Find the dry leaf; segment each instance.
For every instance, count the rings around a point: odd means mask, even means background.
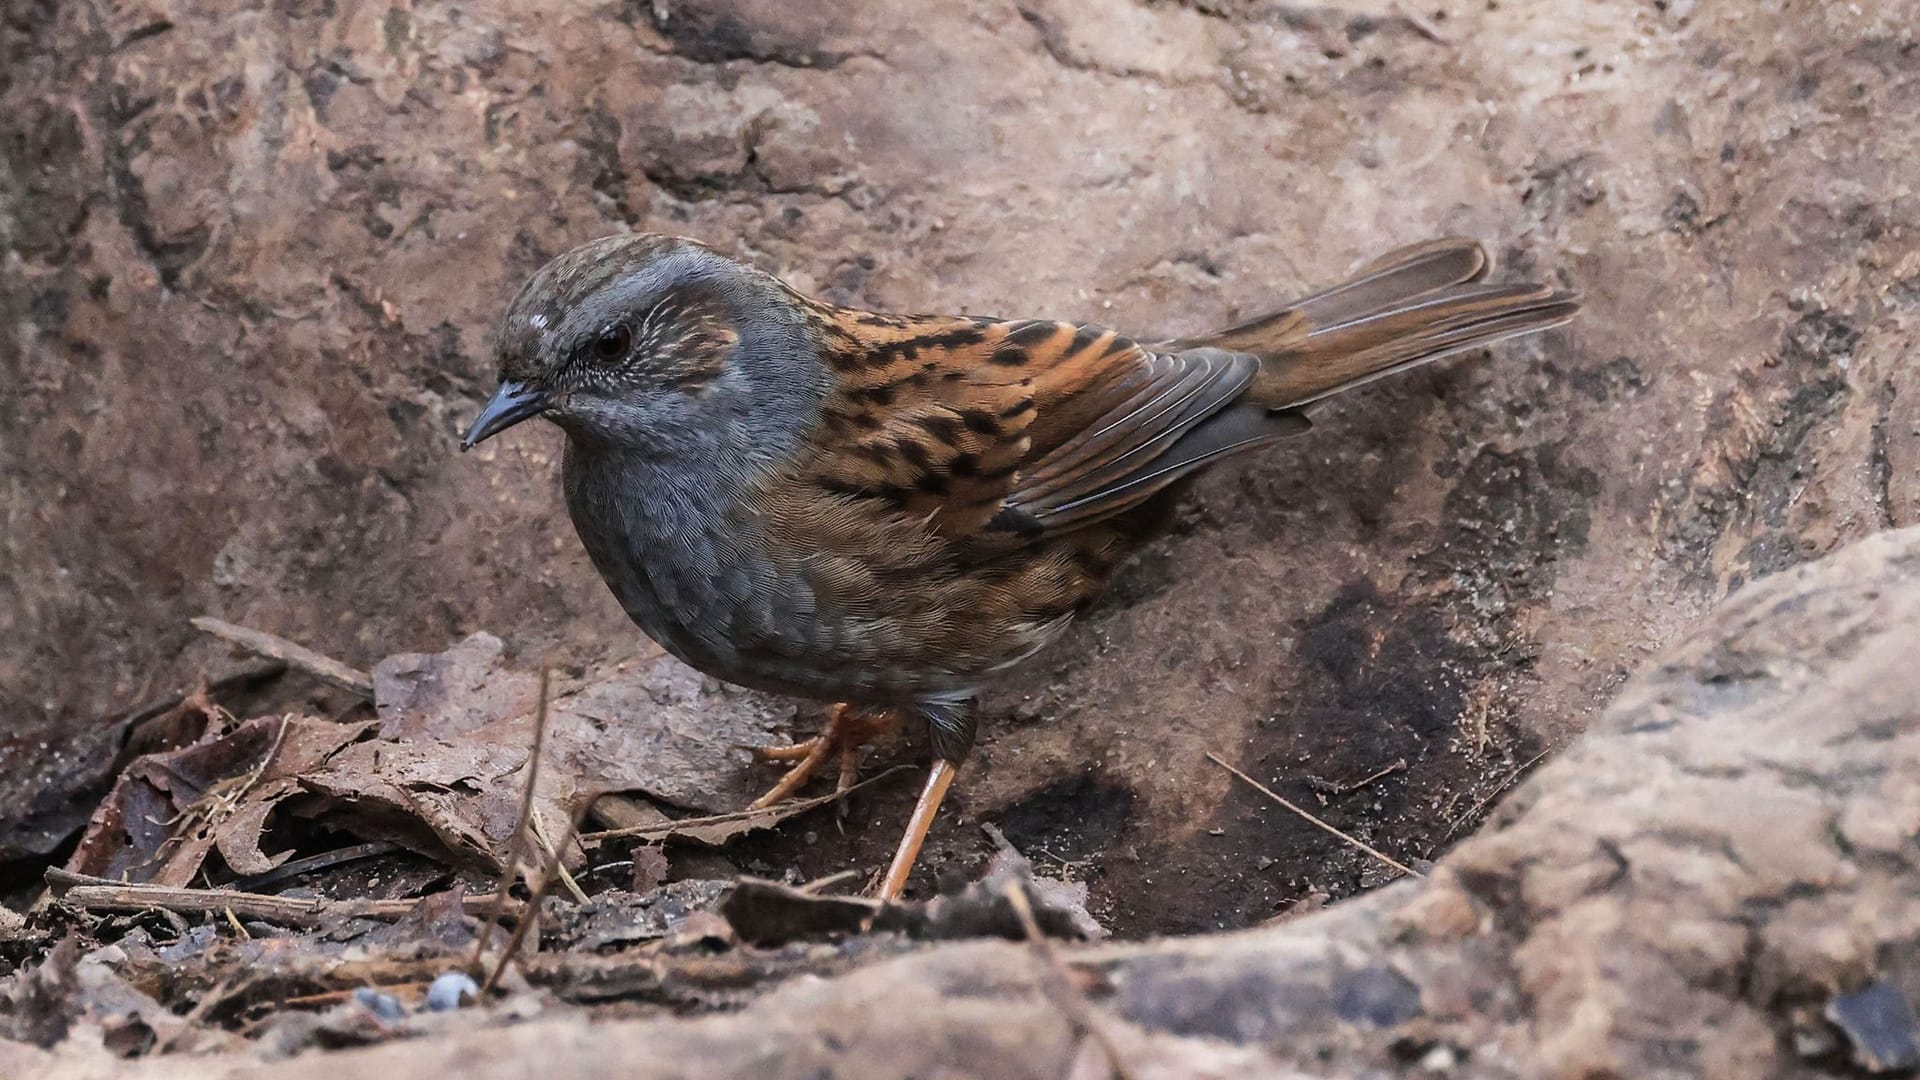
[[[482,633],[443,653],[392,656],[375,668],[379,738],[366,738],[376,722],[341,724],[315,718],[256,718],[178,751],[140,757],[125,770],[67,868],[76,872],[142,883],[187,885],[215,849],[236,875],[264,874],[285,862],[294,852],[268,853],[261,843],[283,806],[365,840],[390,840],[439,860],[500,871],[516,825],[532,740],[537,678],[506,667],[500,641]],[[577,821],[586,804],[606,793],[631,793],[704,816],[653,825],[630,835],[716,845],[835,800],[833,795],[741,812],[770,777],[749,767],[741,746],[774,742],[792,707],[779,699],[723,687],[659,654],[621,667],[551,704],[534,810],[541,822]],[[584,853],[576,842],[563,853],[576,866]]]
[[[537,695],[536,677],[506,668],[499,640],[480,633],[441,654],[411,654],[389,658],[374,669],[382,738],[351,748],[302,781],[305,787],[330,799],[329,814],[342,827],[416,846],[430,842],[439,854],[490,869],[501,869],[518,814]],[[535,811],[545,821],[575,821],[586,804],[606,793],[639,793],[659,803],[712,816],[659,825],[653,836],[716,844],[828,802],[832,798],[805,800],[759,811],[727,813],[750,803],[770,778],[750,768],[741,747],[776,742],[793,709],[781,699],[720,686],[668,657],[656,655],[632,662],[551,703]],[[578,865],[578,845],[567,851],[569,864]]]
[[[367,732],[372,722],[342,723],[315,717],[259,717],[224,732],[211,731],[197,743],[182,749],[138,757],[126,768],[96,812],[66,868],[74,872],[132,882],[182,886],[195,879],[208,852],[217,847],[236,873],[258,873],[282,863],[292,852],[270,857],[260,849],[260,837],[277,805],[302,791],[295,778],[322,765],[328,758]]]
[[[380,660],[373,671],[376,710],[381,720],[381,737],[390,739],[427,736],[452,738],[503,720],[529,715],[537,706],[538,680],[536,673],[508,671],[503,665],[504,645],[497,637],[479,632],[441,653],[400,653]]]

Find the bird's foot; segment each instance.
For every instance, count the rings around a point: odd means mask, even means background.
[[[897,728],[900,716],[893,710],[864,710],[848,704],[836,704],[831,708],[826,725],[819,735],[792,745],[756,747],[751,750],[758,760],[793,763],[788,771],[772,789],[751,804],[750,809],[762,809],[790,798],[814,775],[830,756],[838,754],[840,771],[835,792],[844,793],[855,783],[864,746]]]

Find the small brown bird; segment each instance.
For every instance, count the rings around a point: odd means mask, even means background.
[[[692,240],[636,234],[597,240],[553,259],[520,289],[497,335],[500,387],[463,438],[464,449],[536,415],[553,420],[568,436],[562,476],[569,513],[594,565],[639,628],[691,667],[744,686],[838,703],[819,737],[761,754],[794,765],[756,807],[788,797],[837,754],[842,786],[850,784],[862,745],[909,715],[928,724],[935,762],[880,893],[898,897],[949,783],[974,742],[973,700],[982,683],[1032,655],[1088,609],[1196,470],[1310,428],[1302,408],[1326,396],[1437,358],[1567,322],[1578,306],[1573,296],[1539,284],[1482,284],[1489,263],[1477,243],[1450,238],[1398,250],[1365,267],[1351,280],[1236,328],[1146,345],[1094,324],[872,313],[828,305]]]

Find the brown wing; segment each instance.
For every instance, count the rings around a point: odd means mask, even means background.
[[[844,448],[818,466],[827,490],[886,499],[911,515],[925,515],[942,535],[964,537],[986,532],[1029,538],[1088,525],[1129,508],[1213,457],[1170,452],[1198,427],[1243,394],[1259,370],[1256,358],[1215,348],[1157,355],[1105,327],[1041,321],[995,321],[835,312],[824,354],[838,377],[822,412],[831,444]],[[1305,421],[1251,411],[1231,449],[1301,429]]]

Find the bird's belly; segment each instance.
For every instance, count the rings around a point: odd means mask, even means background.
[[[681,528],[670,537],[637,525],[614,533],[575,521],[592,561],[629,617],[646,635],[688,665],[717,678],[751,688],[804,697],[885,704],[970,690],[984,671],[966,669],[913,649],[910,639],[891,630],[893,612],[868,612],[857,616],[818,608],[812,584],[799,566],[781,566],[752,553],[761,547],[736,519],[725,531]]]

